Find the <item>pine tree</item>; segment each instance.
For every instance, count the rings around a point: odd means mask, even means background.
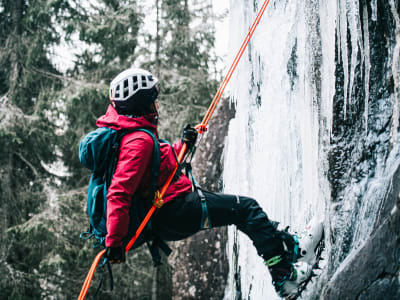
[[[54,95],[61,87],[60,75],[52,64],[48,56],[50,47],[58,42],[59,38],[53,18],[56,18],[65,3],[61,0],[49,2],[44,0],[36,1],[18,0],[12,1],[0,0],[0,150],[0,218],[2,223],[0,227],[1,250],[0,255],[2,275],[0,281],[2,296],[18,299],[25,295],[31,295],[33,299],[40,297],[39,280],[32,272],[38,268],[39,260],[24,260],[23,252],[27,250],[25,245],[18,244],[18,240],[13,238],[12,230],[33,217],[37,213],[46,205],[45,189],[53,175],[48,172],[45,166],[50,164],[56,160],[56,128],[53,111]],[[38,247],[34,250],[30,248],[33,257],[39,253],[46,255],[46,249]]]
[[[156,44],[155,58],[144,65],[150,69],[155,67],[160,78],[161,93],[159,97],[161,118],[161,133],[168,139],[175,140],[186,122],[199,122],[203,116],[217,88],[217,83],[213,75],[216,57],[212,54],[215,40],[215,33],[213,25],[212,1],[184,0],[163,0],[160,6],[157,20],[158,24],[156,36],[153,40]],[[155,4],[158,8],[160,0]]]
[[[67,33],[67,40],[72,41],[77,38],[75,33],[79,33],[79,41],[85,49],[82,53],[78,54],[74,68],[67,73],[74,80],[65,90],[65,113],[68,125],[60,143],[65,163],[73,175],[68,178],[68,184],[77,187],[87,184],[88,170],[83,167],[78,160],[77,152],[80,139],[87,133],[95,128],[96,119],[105,113],[108,101],[108,89],[110,81],[122,70],[131,66],[136,60],[136,50],[138,43],[138,35],[142,17],[136,1],[130,0],[119,1],[107,0],[98,1],[94,4],[90,1],[73,0],[66,20],[64,25]]]
[[[29,219],[29,213],[35,212],[40,204],[42,186],[41,181],[50,175],[42,165],[52,163],[55,159],[55,126],[52,120],[51,110],[53,105],[52,100],[53,93],[61,87],[61,83],[58,78],[59,74],[50,61],[47,55],[49,47],[58,41],[59,37],[50,16],[57,14],[60,8],[62,1],[56,1],[49,5],[44,1],[29,2],[24,0],[8,1],[0,0],[0,43],[1,47],[0,58],[0,91],[1,95],[0,108],[1,119],[0,124],[0,171],[2,175],[0,179],[2,209],[6,211],[13,211],[13,214],[7,214],[5,228]]]
[[[210,75],[214,59],[210,52],[213,42],[212,18],[210,14],[210,2],[190,1],[156,0],[157,32],[155,36],[145,32],[143,22],[144,14],[136,0],[98,0],[94,1],[72,0],[33,1],[23,0],[0,0],[0,216],[1,222],[0,287],[5,298],[16,299],[34,299],[50,297],[75,298],[94,254],[90,249],[90,243],[81,242],[77,237],[87,222],[84,206],[89,172],[80,165],[77,155],[79,142],[83,135],[94,129],[96,119],[105,112],[108,101],[108,86],[113,77],[132,65],[147,68],[160,77],[162,116],[161,127],[168,138],[176,138],[187,120],[198,121],[215,91],[215,82]],[[135,260],[135,268],[130,269],[129,276],[118,272],[114,273],[120,289],[112,294],[115,298],[132,297],[149,298],[157,294],[150,295],[151,289],[144,290],[141,286],[150,287],[152,283],[151,262],[145,248],[144,252],[136,251],[130,257]],[[57,71],[51,60],[53,46],[60,42],[60,31],[71,44],[78,39],[80,51],[76,58],[74,66],[63,74]],[[47,193],[55,178],[46,167],[61,158],[71,172],[55,197],[57,209],[49,207]],[[111,294],[103,289],[98,299],[109,299]],[[133,285],[133,278],[140,278],[140,286]],[[169,293],[168,287],[157,289]]]

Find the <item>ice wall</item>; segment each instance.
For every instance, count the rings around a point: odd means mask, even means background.
[[[237,106],[236,117],[229,123],[229,132],[225,156],[224,192],[248,195],[257,199],[271,219],[291,226],[292,230],[300,230],[313,217],[318,217],[325,221],[327,238],[326,267],[315,286],[304,298],[317,297],[323,286],[338,269],[345,258],[368,238],[373,230],[392,178],[400,163],[399,158],[399,55],[400,39],[399,4],[394,1],[321,0],[293,1],[271,1],[230,84],[231,99]],[[230,260],[230,272],[225,299],[277,299],[271,283],[271,278],[248,238],[233,227],[229,231],[228,255]],[[230,1],[230,55],[227,61],[232,61],[263,1]]]

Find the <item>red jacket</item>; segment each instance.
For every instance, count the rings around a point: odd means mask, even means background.
[[[138,191],[142,192],[149,189],[151,182],[151,170],[153,147],[154,147],[152,138],[146,133],[138,131],[126,134],[121,140],[119,158],[113,178],[107,194],[107,234],[105,243],[107,247],[117,247],[122,246],[122,239],[128,234],[129,218],[129,213],[132,196]],[[157,137],[157,126],[153,124],[144,117],[135,118],[119,115],[114,108],[110,105],[105,115],[99,118],[96,123],[98,127],[108,127],[116,130],[144,128],[154,132]],[[158,186],[160,189],[176,166],[176,159],[171,146],[166,143],[160,143],[160,154],[161,158],[160,169],[158,180]],[[167,190],[163,199],[165,203],[176,197],[190,193],[192,190],[192,185],[189,179],[182,174],[179,179],[171,183]],[[182,147],[181,141],[173,145],[177,155]]]

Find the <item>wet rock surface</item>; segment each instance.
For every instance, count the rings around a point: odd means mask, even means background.
[[[399,76],[397,72],[398,67],[399,13],[400,5],[394,1],[358,1],[359,33],[353,30],[349,15],[346,29],[337,32],[347,32],[347,44],[343,47],[343,37],[338,33],[336,37],[336,91],[333,104],[333,124],[329,157],[329,178],[331,185],[331,228],[330,241],[332,245],[332,254],[328,268],[328,283],[323,292],[322,299],[400,299],[399,268],[400,238],[400,212],[397,205],[399,198],[400,172],[398,158],[398,108]],[[338,12],[347,14],[356,12],[347,8]],[[354,46],[354,40],[361,41],[358,45]],[[352,76],[355,80],[349,83]]]
[[[332,1],[311,0],[307,1],[279,1],[270,6],[250,45],[248,59],[235,82],[238,89],[231,89],[238,108],[233,124],[238,124],[228,136],[235,150],[226,164],[228,171],[240,168],[246,176],[226,176],[225,184],[233,190],[237,185],[255,195],[262,194],[256,185],[258,177],[265,178],[265,187],[268,191],[267,199],[259,198],[270,215],[295,227],[316,216],[324,217],[326,240],[325,261],[320,275],[304,292],[303,299],[399,299],[399,272],[400,242],[398,201],[400,180],[400,2],[393,0],[342,0]],[[249,241],[236,240],[235,235],[230,235],[231,253],[240,257],[231,261],[230,293],[238,298],[275,299],[271,286],[257,276],[263,272],[249,254]],[[253,16],[248,2],[231,5],[232,13],[238,20],[230,25],[232,33],[247,26]],[[250,87],[250,92],[242,91],[243,84]],[[228,164],[232,160],[240,167]],[[245,159],[247,164],[237,164]],[[241,133],[239,140],[233,138]]]
[[[395,206],[393,212],[381,225],[362,247],[347,257],[343,263],[344,267],[339,269],[330,281],[323,295],[323,299],[400,299],[400,276],[399,272],[400,252],[400,211],[398,206]]]
[[[172,281],[173,299],[223,299],[225,290],[228,270],[228,264],[226,252],[227,231],[225,227],[202,231],[187,239],[177,242],[173,244],[173,253],[169,259],[171,266],[173,279]],[[224,142],[227,132],[229,120],[234,116],[234,110],[226,99],[220,101],[219,107],[213,116],[208,127],[211,134],[206,135],[203,140],[201,145],[197,151],[195,159],[192,164],[194,171],[194,175],[204,189],[212,191],[219,191],[221,184],[222,161]]]

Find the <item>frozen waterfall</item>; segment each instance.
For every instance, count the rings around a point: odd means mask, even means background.
[[[338,268],[346,256],[362,244],[371,234],[391,180],[400,163],[398,126],[399,122],[399,73],[400,24],[398,10],[393,0],[381,5],[375,1],[360,5],[357,0],[309,1],[271,1],[230,83],[230,96],[237,109],[235,118],[230,122],[224,161],[224,192],[252,196],[259,202],[271,219],[290,226],[292,231],[301,230],[313,216],[325,220],[328,264],[315,286],[321,287]],[[249,239],[233,227],[229,227],[228,255],[230,262],[230,272],[225,299],[277,299],[266,268]],[[374,89],[379,71],[375,65],[379,55],[370,43],[376,36],[375,24],[384,8],[393,16],[394,38],[383,68],[387,73],[393,74],[391,93],[383,94]],[[230,0],[230,40],[228,62],[232,61],[263,1],[238,1]]]

